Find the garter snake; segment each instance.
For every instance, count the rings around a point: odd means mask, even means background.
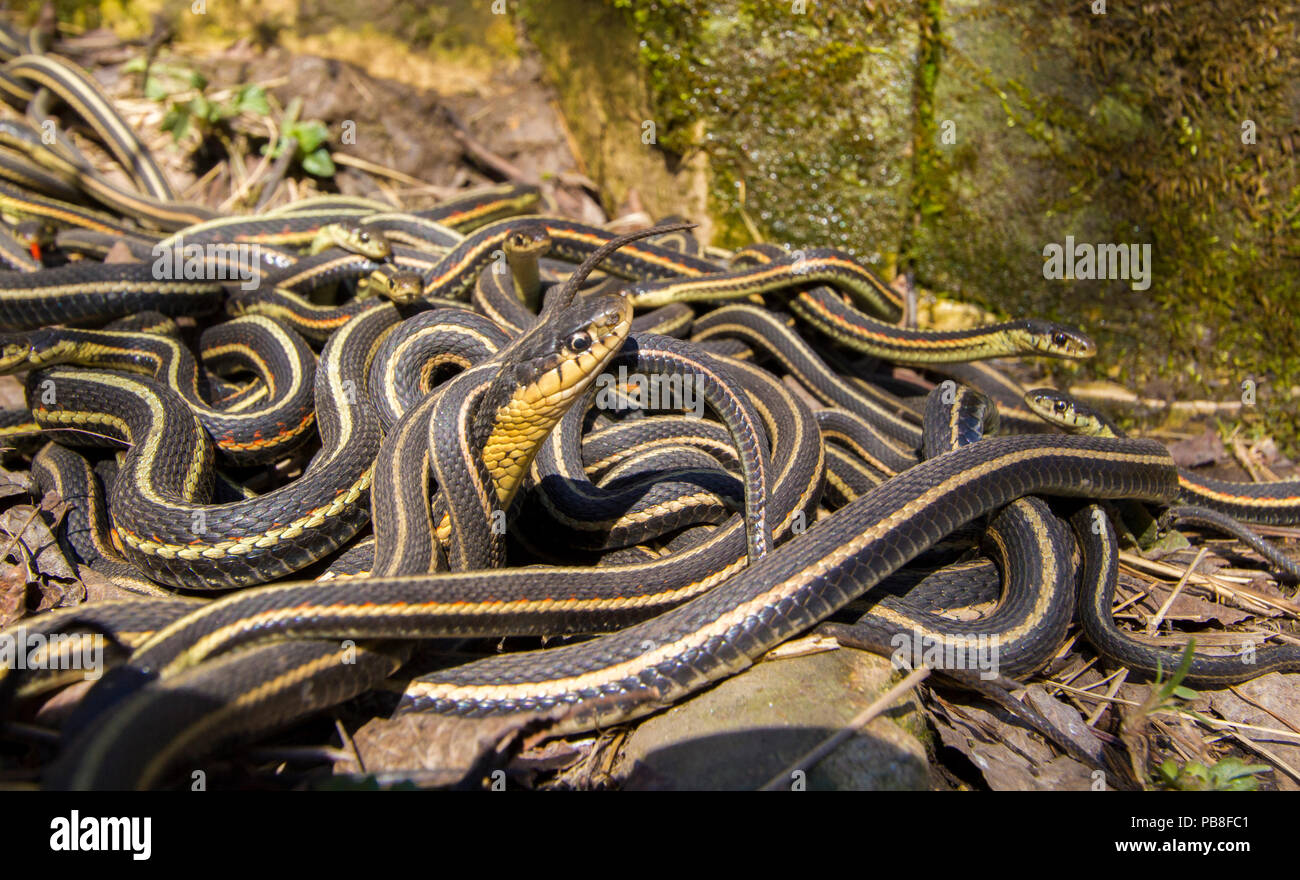
[[[602,480],[606,474],[633,459],[638,453],[666,445],[693,447],[705,453],[728,470],[738,472],[740,465],[731,435],[723,424],[684,415],[615,422],[608,426],[593,430],[582,439],[582,469],[591,480]]]
[[[730,304],[703,315],[693,325],[693,341],[703,341],[725,338],[737,339],[767,355],[800,380],[805,387],[825,403],[843,408],[860,416],[868,425],[867,429],[883,435],[879,440],[883,455],[906,459],[921,445],[922,431],[916,420],[908,417],[897,400],[892,407],[885,403],[879,394],[872,394],[848,382],[828,367],[807,342],[777,315],[767,310],[744,304]]]
[[[12,229],[0,225],[0,262],[15,270],[23,272],[37,272],[43,267],[38,255],[42,247],[30,237],[22,234],[16,227]]]
[[[385,262],[380,263],[362,254],[347,250],[331,249],[318,254],[303,256],[290,266],[265,273],[262,288],[275,288],[298,294],[303,294],[331,284],[362,279],[386,266],[416,272],[422,275],[437,265],[438,255],[398,245],[393,247]]]
[[[1179,468],[1180,501],[1186,504],[1204,506],[1243,522],[1279,525],[1300,525],[1300,478],[1256,483],[1239,482],[1206,477],[1184,468]],[[1123,436],[1123,432],[1099,412],[1061,392],[1050,389],[1036,389],[1028,392],[1025,399],[1030,409],[1049,422],[1073,432],[1094,436]]]
[[[544,266],[542,258],[551,252],[553,242],[542,225],[524,222],[511,230],[501,245],[505,266],[498,259],[480,273],[471,298],[473,306],[508,332],[519,332],[533,324],[545,293],[553,286],[547,277],[553,274],[550,270],[554,263]],[[694,315],[690,308],[679,302],[636,316],[632,326],[633,333],[653,333],[663,335],[681,335],[688,331]],[[607,283],[613,279],[606,279],[605,286],[620,290],[621,285]],[[653,242],[663,238],[661,234],[652,237]]]
[[[914,330],[893,325],[861,311],[824,285],[797,292],[790,300],[790,308],[802,319],[838,343],[864,353],[902,363],[931,364],[969,361],[1015,355],[1033,355],[1075,359],[1088,358],[1096,354],[1095,342],[1078,330],[1048,321],[1026,319],[955,331]],[[847,255],[832,251],[829,257],[819,250],[783,255],[776,247],[759,245],[746,248],[737,255],[737,261],[753,264],[716,277],[696,280],[655,282],[639,286],[646,292],[640,304],[708,294],[711,299],[725,291],[729,297],[836,281],[877,313],[893,321],[901,314],[902,297]],[[859,283],[847,285],[842,277],[847,266],[857,267],[848,275]],[[821,261],[830,259],[836,271],[822,272]]]
[[[391,252],[391,245],[381,233],[368,231],[359,224],[370,212],[363,209],[336,208],[327,210],[304,211],[292,214],[221,217],[185,227],[158,242],[155,249],[160,252],[174,248],[229,244],[242,245],[264,245],[270,248],[287,247],[324,247],[336,245],[376,260],[385,259]]]
[[[654,233],[650,230],[615,238],[592,253],[553,298],[536,322],[512,341],[502,345],[490,327],[436,310],[437,323],[414,318],[414,336],[405,330],[383,349],[375,365],[379,399],[387,388],[398,385],[420,387],[418,382],[393,382],[393,372],[411,351],[411,340],[433,340],[446,352],[444,321],[450,318],[461,335],[451,358],[471,367],[405,414],[400,397],[385,401],[395,417],[401,419],[380,451],[377,490],[383,502],[376,509],[376,572],[387,573],[427,570],[437,557],[427,549],[430,533],[447,549],[453,571],[495,566],[505,559],[504,531],[493,526],[493,518],[509,507],[541,442],[624,342],[631,325],[631,306],[624,294],[591,295],[575,301],[578,286],[589,271],[619,246]],[[432,512],[421,520],[432,527],[407,528],[412,512],[426,509],[427,477],[436,477],[440,496]],[[427,383],[429,366],[447,358],[421,354],[421,374]],[[389,496],[406,498],[407,504],[387,503]],[[427,434],[427,444],[420,446],[421,434]]]
[[[513,184],[502,184],[475,188],[440,201],[435,206],[410,212],[412,216],[435,223],[442,227],[463,235],[484,224],[514,215],[532,213],[541,201],[540,191],[532,186]],[[374,213],[392,212],[395,208],[391,204],[361,197],[337,195],[325,195],[295,201],[267,212],[271,214],[289,214],[309,211],[343,209],[358,209]]]
[[[488,359],[507,345],[511,335],[489,319],[464,309],[435,309],[412,316],[404,321],[390,333],[377,351],[369,375],[369,392],[385,430],[391,430],[402,416],[435,388],[435,379],[446,369],[462,370]]]
[[[552,242],[543,229],[525,227],[513,231],[503,244],[504,253],[510,268],[517,300],[531,313],[539,311],[541,305],[542,283],[540,275],[540,259],[550,252]]]
[[[606,230],[562,219],[523,217],[497,221],[477,229],[425,271],[424,300],[428,302],[464,302],[484,270],[498,260],[505,269],[505,243],[518,229],[526,228],[547,236],[553,256],[577,263],[617,237]],[[353,301],[339,306],[315,304],[283,286],[287,276],[283,271],[275,277],[280,286],[270,290],[232,292],[226,308],[232,314],[263,314],[279,318],[309,339],[321,342],[364,306]],[[605,271],[627,277],[660,276],[680,272],[697,274],[718,269],[714,263],[642,242],[634,242],[610,254],[603,267]],[[319,271],[333,271],[351,263],[347,261],[322,264]],[[522,329],[523,323],[509,318],[501,323]],[[310,277],[318,271],[315,267],[306,271]]]
[[[300,337],[269,319],[252,316],[213,326],[205,331],[199,345],[210,368],[250,368],[267,386],[264,404],[234,412],[213,407],[202,396],[199,367],[186,347],[170,336],[115,330],[43,329],[20,335],[0,334],[0,374],[66,364],[149,374],[179,394],[203,424],[219,451],[235,463],[252,464],[272,461],[293,450],[310,436],[316,422],[312,394],[316,358]]]
[[[465,608],[472,618],[487,611],[513,620],[530,631],[584,631],[607,628],[642,619],[707,591],[744,567],[746,554],[745,524],[739,515],[691,549],[656,561],[615,567],[548,567],[437,575],[447,589],[428,590],[431,582],[416,576],[373,578],[366,580],[371,616],[392,634],[418,635],[425,615],[437,615],[460,602],[458,596],[497,595],[506,601],[492,612],[488,605]],[[350,625],[356,594],[343,584],[328,582],[268,586],[246,591],[205,607],[216,610],[157,632],[154,655],[159,666],[188,665],[210,652],[261,638],[261,627],[270,635],[283,623],[302,635],[325,634]],[[778,540],[797,531],[816,500],[821,447],[810,414],[764,371],[751,369],[764,417],[774,419],[768,426],[773,446],[774,484],[769,504]],[[529,609],[565,609],[559,624],[542,619],[532,622]],[[142,668],[153,669],[155,661],[142,654]],[[454,604],[445,607],[444,596]]]
[[[407,685],[401,709],[470,715],[553,712],[550,733],[589,729],[641,716],[745,667],[779,642],[825,618],[958,526],[1029,493],[1167,501],[1176,493],[1176,472],[1166,450],[1151,441],[1071,437],[1013,436],[986,440],[928,460],[808,528],[798,541],[789,542],[708,592],[654,618],[585,643],[480,660],[423,676]],[[344,633],[347,638],[589,631],[616,609],[587,583],[572,578],[552,603],[511,601],[511,569],[485,575],[451,573],[368,579],[363,607],[346,581],[261,588],[212,603],[162,630],[136,653],[135,685],[167,668],[173,673],[116,703],[72,744],[54,784],[76,788],[136,784],[153,763],[159,718],[176,699],[175,684],[205,668],[194,659],[233,639],[230,624],[248,640],[277,630],[302,637]],[[279,680],[303,681],[313,666],[302,664],[273,669],[271,680],[255,693],[237,685],[222,705],[245,708],[283,690]],[[188,714],[170,735],[182,740],[198,735],[224,715],[211,707],[198,718]],[[329,619],[312,603],[328,596],[338,603]],[[383,616],[373,612],[399,596],[402,612]],[[351,693],[379,681],[357,674]],[[244,655],[238,649],[215,661],[224,666]],[[416,594],[425,598],[417,607],[405,603]]]
[[[83,170],[83,163],[76,154],[68,155],[45,142],[39,132],[24,122],[12,119],[0,119],[0,145],[26,157],[29,161],[41,167],[55,176],[66,184],[73,185]]]
[[[441,387],[429,389],[421,402],[407,409],[399,401],[395,406],[396,423],[379,449],[373,494],[376,550],[372,573],[393,574],[429,571],[438,566],[444,546],[453,571],[498,567],[504,560],[504,534],[494,526],[495,513],[509,508],[531,455],[575,396],[579,396],[626,337],[632,310],[624,297],[606,296],[578,302],[549,316],[535,334],[510,342],[490,323],[472,338],[479,344],[469,348],[449,327],[472,330],[473,324],[442,324],[455,316],[442,309],[428,314],[441,324],[442,346],[456,345],[452,360],[465,370]],[[435,478],[439,494],[430,509],[430,477]]]
[[[358,283],[358,297],[373,296],[380,296],[400,306],[408,306],[416,303],[423,298],[423,278],[420,272],[409,269],[401,268],[395,264],[384,264]]]
[[[289,284],[230,292],[230,313],[276,315],[325,346],[313,386],[304,344],[293,372],[272,369],[247,328],[275,322],[245,317],[227,339],[260,378],[249,385],[210,377],[206,395],[171,326],[151,341],[152,318],[107,331],[43,330],[0,350],[28,368],[33,419],[66,441],[85,431],[127,445],[107,508],[87,499],[78,555],[192,589],[251,586],[212,603],[146,601],[91,605],[35,621],[50,632],[111,633],[125,665],[93,691],[67,730],[69,747],[46,781],[53,786],[150,785],[180,757],[224,737],[259,731],[373,688],[406,661],[416,638],[609,633],[552,650],[512,653],[423,675],[407,687],[401,710],[457,714],[544,713],[552,734],[635,718],[751,663],[767,649],[847,605],[962,524],[994,513],[985,546],[1010,586],[999,609],[973,628],[884,598],[842,635],[864,641],[905,630],[944,637],[983,627],[1013,646],[1004,668],[1033,670],[1058,645],[1069,560],[1062,527],[1036,494],[1167,501],[1176,491],[1173,463],[1156,444],[1119,438],[1029,437],[978,439],[980,397],[964,396],[941,438],[917,417],[917,406],[823,361],[782,316],[727,304],[698,320],[684,304],[795,289],[788,307],[818,330],[858,350],[913,364],[1017,353],[1090,356],[1091,341],[1067,328],[1031,321],[980,329],[960,338],[901,330],[866,313],[895,319],[901,297],[845,253],[823,248],[785,257],[754,247],[729,256],[678,230],[611,254],[606,277],[575,303],[583,276],[542,257],[575,263],[616,245],[612,232],[555,218],[512,216],[538,207],[537,189],[501,186],[411,213],[371,200],[331,196],[252,217],[211,217],[176,203],[146,151],[84,74],[54,57],[24,56],[5,67],[14,84],[52,90],[86,119],[144,191],[137,196],[107,185],[61,140],[32,162],[116,212],[171,233],[164,246],[262,244],[266,266]],[[511,530],[511,548],[492,524],[530,480],[521,511],[560,481],[589,500],[613,496],[629,517],[662,517],[667,533],[608,556],[609,564],[486,570],[518,549],[545,560],[554,533]],[[101,265],[30,282],[5,277],[0,326],[17,329],[107,320],[150,307],[190,316],[216,307],[222,287],[138,289],[145,275]],[[211,420],[247,422],[281,411],[286,387],[312,388],[323,448],[294,483],[234,501],[208,504],[214,452],[207,435],[241,448],[286,432],[259,426],[251,441]],[[620,419],[606,409],[585,413],[593,372],[614,364],[658,374],[708,370],[733,401],[733,417],[691,426],[680,416]],[[81,207],[57,186],[56,200],[7,195],[10,212],[79,224],[91,254],[120,235],[137,258],[148,258],[160,236]],[[34,465],[42,485],[73,497],[95,482],[89,463],[61,446],[46,446]],[[686,495],[656,496],[689,472],[709,475],[710,526],[671,513]],[[340,550],[366,521],[369,493],[376,534],[333,559],[328,580],[258,586]],[[552,508],[547,515],[584,519],[613,544],[641,540],[610,514]],[[324,306],[296,295],[321,284],[369,276],[351,303]],[[632,318],[630,300],[606,292],[620,283],[666,311]],[[492,319],[444,310],[418,312],[470,299]],[[789,387],[753,363],[752,356],[782,365]],[[821,508],[823,480],[835,483],[834,501]],[[815,398],[836,408],[814,415],[803,401]],[[653,335],[694,331],[698,344]],[[51,684],[19,680],[20,696]],[[824,284],[855,296],[859,311]],[[437,571],[445,547],[453,572]],[[130,366],[146,376],[104,372]]]
[[[525,226],[543,233],[551,240],[551,255],[570,262],[581,263],[591,252],[615,239],[615,234],[600,228],[558,218],[544,217],[518,217],[495,222],[476,229],[446,255],[426,279],[425,296],[455,300],[465,300],[483,269],[496,259],[504,259],[503,244],[512,233]],[[685,255],[673,250],[637,241],[613,253],[603,266],[604,271],[625,278],[654,278],[678,274],[697,275],[718,270],[718,266],[711,261]]]
[[[826,447],[826,484],[824,492],[824,501],[830,510],[835,510],[855,500],[883,483],[885,479],[878,470],[872,468],[859,457],[828,441]]]
[[[617,489],[601,489],[587,480],[578,449],[583,418],[591,405],[602,405],[600,389],[593,389],[588,400],[568,413],[543,447],[536,461],[533,476],[537,489],[528,499],[537,506],[534,514],[525,506],[524,522],[544,522],[578,546],[600,548],[627,546],[703,521],[725,517],[729,505],[719,500],[718,492],[733,495],[736,480],[715,470],[661,473],[650,479],[633,481]],[[749,548],[751,562],[765,554],[771,542],[765,501],[770,488],[770,465],[759,414],[747,394],[745,374],[678,340],[646,334],[635,335],[626,350],[610,365],[636,376],[669,378],[661,406],[681,408],[685,391],[718,414],[735,444],[746,488],[740,500],[750,529]]]
[[[815,414],[824,439],[837,444],[854,454],[858,459],[881,475],[891,476],[915,464],[917,459],[900,453],[882,438],[869,422],[856,413],[839,407],[819,409]]]
[[[2,631],[5,636],[25,636],[24,644],[35,647],[37,652],[26,657],[26,675],[17,677],[9,667],[0,666],[0,708],[10,699],[37,695],[84,677],[84,669],[76,663],[47,659],[49,655],[75,656],[83,652],[91,639],[99,639],[106,649],[106,660],[123,659],[154,632],[201,604],[198,600],[170,597],[142,601],[133,599],[103,601],[93,605],[55,609]]]
[[[1111,612],[1118,572],[1118,544],[1112,524],[1100,507],[1091,504],[1078,512],[1072,520],[1085,554],[1080,600],[1080,619],[1089,641],[1111,661],[1150,676],[1167,675],[1183,662],[1183,646],[1121,630],[1115,623]],[[1245,541],[1293,579],[1297,572],[1296,564],[1234,520],[1293,523],[1296,499],[1295,480],[1260,484],[1237,483],[1200,477],[1178,468],[1179,500],[1186,504],[1204,504],[1208,510],[1192,506],[1173,506],[1161,520],[1165,523],[1181,519],[1222,530]],[[1300,671],[1300,648],[1287,644],[1244,649],[1238,654],[1210,655],[1193,652],[1185,678],[1189,683],[1220,687],[1246,681],[1271,671]],[[1052,423],[1089,437],[1122,437],[1124,433],[1100,413],[1053,388],[1029,390],[1024,400],[1031,410]]]
[[[1159,519],[1160,528],[1166,529],[1176,525],[1188,524],[1195,528],[1206,529],[1232,536],[1245,543],[1268,561],[1281,577],[1295,583],[1300,581],[1300,563],[1295,560],[1230,516],[1212,509],[1193,505],[1181,505],[1167,509]]]
[[[389,303],[375,303],[333,335],[320,356],[314,383],[315,415],[322,447],[300,478],[286,486],[252,498],[220,504],[207,504],[212,484],[213,446],[197,418],[177,393],[149,378],[100,371],[54,367],[28,374],[29,406],[41,428],[86,430],[130,446],[112,493],[111,511],[115,537],[127,559],[161,583],[203,591],[264,582],[302,568],[349,540],[368,521],[367,502],[373,461],[381,432],[365,391],[365,370],[375,348],[399,316]]]
[[[19,29],[12,26],[5,22],[0,22],[0,61],[7,61],[19,55],[24,54],[29,51],[28,42]]]
[[[35,188],[47,195],[65,201],[81,201],[83,192],[106,208],[122,213],[163,230],[172,230],[213,219],[218,213],[199,205],[155,198],[140,192],[119,187],[100,175],[82,154],[70,144],[62,143],[64,151],[48,145],[33,128],[13,120],[1,120],[0,125],[0,143],[16,150],[58,182],[55,191],[25,184],[30,189]]]
[[[68,557],[88,566],[128,591],[158,598],[173,598],[122,556],[112,541],[111,527],[103,493],[97,483],[98,477],[88,460],[78,452],[50,442],[34,457],[32,471],[43,492],[55,491],[70,506],[61,536],[73,552]],[[190,607],[197,603],[185,602]],[[133,629],[139,634],[145,630]]]
[[[494,514],[509,507],[542,440],[622,344],[631,326],[631,306],[623,296],[605,296],[589,298],[557,310],[481,365],[459,375],[440,392],[429,416],[428,441],[429,468],[438,482],[446,512],[435,506],[433,518],[440,541],[448,531],[449,562],[456,572],[504,562],[504,534],[493,524]],[[477,397],[479,402],[472,408],[465,404]]]
[[[829,248],[815,248],[774,259],[762,265],[714,272],[697,278],[655,280],[639,283],[634,289],[634,303],[640,307],[660,306],[673,302],[712,301],[734,299],[814,284],[831,283],[840,286],[877,314],[895,320],[901,313],[901,297],[860,263],[844,252]]]
[[[162,201],[175,201],[176,194],[144,146],[87,74],[71,62],[50,54],[38,55],[21,55],[4,64],[4,73],[40,87],[47,88],[75,110],[80,117],[87,122],[126,171],[149,196]]]
[[[322,345],[358,315],[373,307],[375,299],[351,300],[341,305],[324,305],[315,303],[303,296],[279,287],[268,290],[262,289],[251,291],[230,291],[226,301],[226,313],[236,316],[249,315],[262,315],[274,318],[293,329],[314,344]]]
[[[54,198],[44,196],[0,182],[0,212],[18,217],[44,220],[56,224],[127,236],[135,236],[144,234],[143,230],[131,223],[124,222],[113,216]]]
[[[1118,542],[1113,525],[1099,505],[1086,505],[1073,515],[1072,523],[1084,554],[1079,610],[1081,624],[1088,639],[1098,651],[1112,662],[1151,677],[1168,677],[1184,663],[1184,645],[1121,630],[1114,622],[1112,609],[1119,569]],[[1195,651],[1192,655],[1183,681],[1198,686],[1222,687],[1247,681],[1274,671],[1300,672],[1300,645],[1282,644],[1253,647],[1253,640],[1243,633],[1242,640],[1248,646],[1236,653],[1215,655]]]
[[[1018,498],[993,517],[981,542],[1002,574],[1003,587],[997,607],[977,621],[958,622],[913,604],[911,597],[883,596],[853,625],[829,624],[818,630],[846,644],[888,656],[902,654],[901,664],[909,668],[938,650],[942,659],[924,661],[945,669],[1013,675],[1033,672],[1050,660],[1065,637],[1075,604],[1074,548],[1068,529],[1041,498]],[[928,394],[925,411],[923,453],[927,460],[978,442],[995,429],[999,415],[993,402],[981,393],[947,382]]]
[[[517,184],[502,184],[495,186],[481,187],[459,195],[448,198],[431,208],[414,211],[414,215],[433,221],[462,234],[467,234],[487,224],[512,216],[534,213],[541,202],[541,194],[537,187]]]
[[[75,185],[70,183],[63,177],[54,173],[23,156],[6,151],[0,151],[0,178],[20,188],[67,203],[78,202],[83,197]]]
[[[901,363],[932,364],[1022,355],[1045,356],[1072,359],[1090,358],[1096,353],[1095,343],[1079,331],[1063,325],[1037,319],[1024,319],[959,330],[908,330],[874,319],[824,288],[800,293],[791,300],[791,309],[809,324],[841,344],[864,353]]]
[[[155,311],[170,315],[203,314],[214,311],[221,300],[222,287],[219,281],[161,277],[153,264],[142,262],[102,264],[83,260],[38,272],[0,274],[0,330],[27,330],[59,323],[82,323],[118,318],[143,311]]]
[[[430,219],[413,214],[389,211],[367,215],[358,221],[359,231],[377,232],[390,243],[401,244],[422,250],[436,253],[448,250],[463,240],[463,236],[454,230]]]

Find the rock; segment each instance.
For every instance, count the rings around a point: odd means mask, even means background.
[[[583,0],[549,0],[545,3],[523,3],[519,11],[530,41],[542,57],[549,80],[557,86],[558,102],[584,173],[596,184],[609,214],[630,201],[644,205],[652,219],[676,213],[701,223],[695,234],[706,240],[715,236],[707,201],[709,176],[707,154],[697,150],[688,158],[665,150],[660,138],[668,123],[651,110],[651,97],[638,60],[638,39],[621,10]],[[703,127],[696,124],[696,134],[703,138]]]
[[[1285,255],[1300,177],[1295,154],[1299,18],[1278,16],[1249,0],[1195,3],[1190,7],[1112,4],[1104,16],[1070,0],[1028,6],[981,0],[895,0],[758,3],[751,0],[661,0],[651,3],[522,0],[524,32],[542,55],[580,155],[612,210],[636,187],[649,214],[680,213],[711,222],[700,234],[727,248],[760,239],[796,247],[833,245],[851,252],[889,278],[898,265],[913,267],[920,286],[1013,316],[1032,316],[1073,323],[1098,339],[1101,354],[1087,369],[1135,385],[1166,379],[1173,397],[1236,397],[1246,378],[1258,385],[1258,410],[1284,449],[1294,449],[1298,432],[1284,393],[1300,373],[1293,343],[1292,296],[1300,271]],[[1117,261],[1097,279],[1086,268],[1060,279],[1045,277],[1047,246],[1063,247],[1070,244]],[[654,123],[654,143],[639,139],[646,123]],[[1142,267],[1119,263],[1119,246]]]
[[[888,660],[863,652],[840,649],[762,663],[641,724],[628,738],[615,774],[625,777],[625,789],[756,789],[836,733],[898,679]],[[924,730],[916,701],[910,696],[876,718],[807,771],[806,786],[808,790],[910,790],[931,788],[925,747],[915,734]]]

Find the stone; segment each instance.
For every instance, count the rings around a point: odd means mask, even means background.
[[[848,648],[765,661],[642,723],[627,739],[616,771],[628,789],[711,790],[754,790],[839,731],[899,679],[887,659]],[[803,783],[808,790],[925,790],[931,787],[925,747],[916,735],[925,729],[914,695],[909,695],[868,723],[864,728],[806,771]]]

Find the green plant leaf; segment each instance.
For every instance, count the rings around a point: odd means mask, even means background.
[[[1272,769],[1265,765],[1249,765],[1234,756],[1220,761],[1209,770],[1209,778],[1212,786],[1217,790],[1252,791],[1257,789],[1259,781],[1255,775]]]
[[[271,111],[267,100],[265,91],[261,86],[253,85],[243,86],[237,93],[233,102],[237,112],[248,112],[258,115],[269,115]]]
[[[315,150],[305,155],[301,161],[302,168],[309,173],[318,177],[330,177],[335,174],[336,168],[328,150],[322,147]]]
[[[147,78],[144,87],[144,93],[146,97],[152,100],[159,101],[164,100],[171,92],[162,81],[161,79],[152,75]]]
[[[319,121],[312,121],[291,126],[285,133],[297,139],[301,154],[305,155],[316,151],[327,139],[329,135],[327,127]]]
[[[210,115],[212,111],[212,102],[200,95],[193,98],[188,102],[188,107],[192,116],[198,119],[206,122],[210,121]]]
[[[190,121],[190,114],[184,105],[174,105],[165,115],[160,127],[163,131],[167,131],[172,134],[174,141],[178,142],[184,138],[189,131]]]

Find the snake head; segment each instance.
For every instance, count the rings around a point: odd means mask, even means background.
[[[586,389],[604,366],[622,346],[630,331],[633,310],[631,301],[624,293],[579,297],[572,305],[558,311],[536,325],[515,344],[510,359],[514,364],[514,379],[524,396],[537,403],[569,401]]]
[[[1116,436],[1116,432],[1111,424],[1099,413],[1090,407],[1062,392],[1048,388],[1040,388],[1027,391],[1024,398],[1027,406],[1046,421],[1075,434],[1090,436]]]
[[[543,256],[550,252],[552,240],[548,231],[544,224],[535,222],[527,222],[511,228],[503,244],[503,249],[507,257],[526,256],[534,254]]]
[[[311,249],[314,254],[331,244],[374,260],[384,260],[392,254],[391,242],[379,229],[372,229],[353,223],[334,223],[322,226]]]
[[[396,269],[390,264],[386,264],[369,277],[384,297],[397,304],[404,305],[415,303],[423,297],[424,289],[424,276],[416,270]]]
[[[21,221],[12,230],[12,234],[24,244],[35,259],[41,260],[43,252],[55,244],[57,231],[54,225],[42,219],[30,219]]]
[[[1022,322],[1019,332],[1025,352],[1070,359],[1084,359],[1092,357],[1096,354],[1096,344],[1092,339],[1080,331],[1065,325],[1036,319],[1029,319]]]
[[[74,339],[66,338],[58,329],[45,329],[22,334],[0,334],[0,374],[39,369],[44,367],[71,362],[76,356],[78,344]]]
[[[20,371],[28,368],[33,346],[30,337],[26,334],[5,333],[0,335],[0,374],[8,374]]]
[[[522,474],[526,472],[546,436],[592,383],[625,341],[630,331],[633,310],[630,299],[621,293],[580,297],[569,306],[554,310],[494,358],[503,367],[484,394],[471,427],[471,438],[481,438],[483,459],[492,473],[500,499],[507,504]]]

